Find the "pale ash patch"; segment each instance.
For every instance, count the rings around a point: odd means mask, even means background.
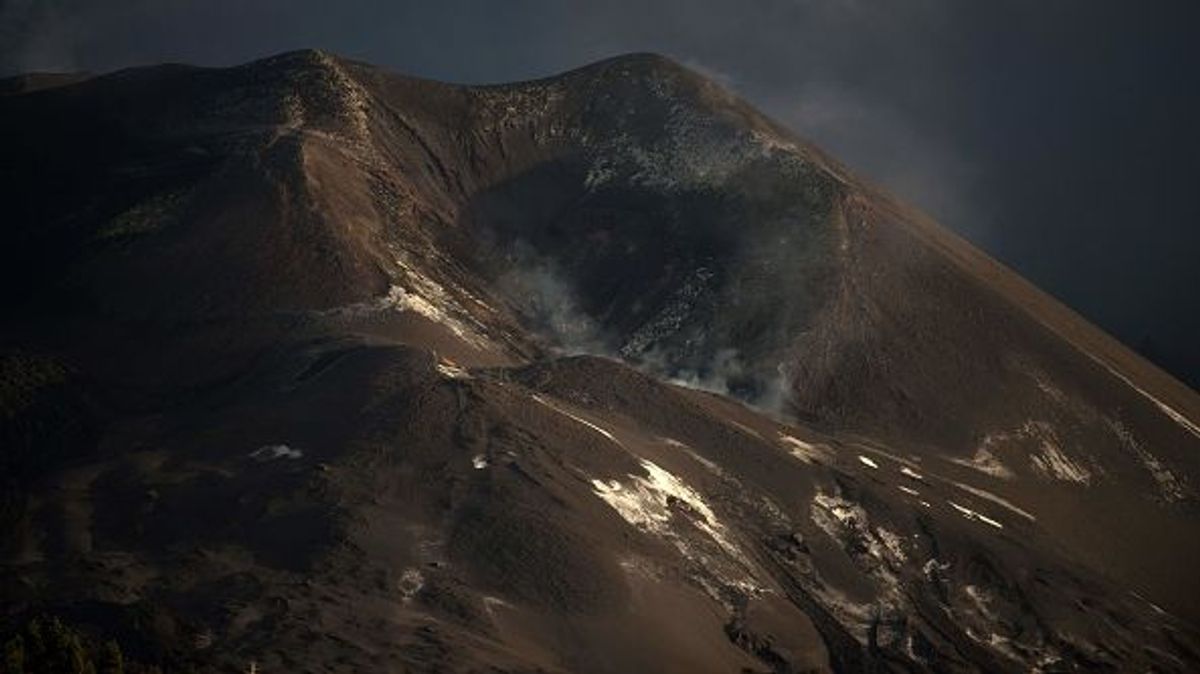
[[[385,295],[374,300],[316,312],[320,315],[343,316],[359,316],[393,312],[410,312],[443,326],[465,343],[480,350],[486,350],[490,343],[484,332],[482,324],[456,302],[444,287],[400,260],[396,261],[404,276],[405,284],[393,283]]]
[[[1125,447],[1132,451],[1158,485],[1162,497],[1168,502],[1175,502],[1185,500],[1192,492],[1186,483],[1165,466],[1157,457],[1143,447],[1126,427],[1120,421],[1110,420],[1109,425]]]
[[[861,449],[875,455],[883,457],[895,462],[900,465],[909,467],[911,469],[915,469],[919,467],[919,463],[908,458],[886,450],[873,444],[866,444],[860,443],[856,445]]]
[[[968,584],[963,587],[965,593],[971,600],[980,615],[989,621],[993,621],[997,618],[990,606],[992,599],[989,594],[977,586]]]
[[[734,478],[730,477],[717,463],[708,459],[689,447],[683,446],[682,450],[690,456],[695,461],[705,467],[708,471],[716,476],[729,480],[734,480]]]
[[[379,308],[416,313],[431,321],[445,326],[457,337],[467,343],[478,348],[486,348],[487,340],[461,320],[451,315],[438,300],[445,300],[445,295],[437,285],[438,291],[431,299],[417,291],[406,289],[398,285],[393,285],[386,296],[379,301]]]
[[[990,433],[985,436],[973,458],[968,461],[951,460],[956,463],[974,468],[981,472],[1006,479],[1014,477],[1014,472],[996,458],[999,451],[1006,447],[1023,456],[1028,452],[1028,459],[1035,474],[1044,478],[1086,484],[1092,483],[1094,479],[1103,474],[1103,470],[1093,462],[1086,462],[1072,457],[1062,450],[1063,445],[1053,425],[1045,421],[1029,420],[1010,430]]]
[[[1071,458],[1051,439],[1043,438],[1040,449],[1040,453],[1031,455],[1030,460],[1035,471],[1045,477],[1087,485],[1092,482],[1092,473],[1085,467]]]
[[[408,568],[402,573],[398,583],[398,588],[401,594],[402,601],[406,603],[410,602],[420,591],[424,586],[424,578],[420,571],[412,568]]]
[[[766,153],[776,152],[780,152],[788,154],[802,154],[803,150],[797,143],[790,139],[786,138],[774,133],[768,133],[757,129],[751,131],[750,135],[754,142],[760,146]]]
[[[1008,633],[1011,629],[995,606],[1003,601],[981,586],[968,584],[962,587],[967,600],[965,610],[958,609],[954,611],[960,622],[966,624],[964,631],[969,638],[1003,656],[1025,666],[1030,672],[1043,672],[1043,668],[1061,662],[1062,658],[1052,647],[1036,635],[1024,634],[1018,631],[1009,636],[996,631],[1000,630]]]
[[[880,526],[876,526],[875,532],[890,554],[890,558],[899,562],[902,562],[907,559],[907,555],[904,549],[903,540],[900,536]]]
[[[849,536],[860,538],[866,545],[867,554],[879,562],[895,567],[901,565],[906,559],[900,537],[881,526],[871,526],[868,515],[862,506],[843,497],[818,491],[813,498],[811,513],[812,521],[835,541],[843,542]]]
[[[1145,390],[1136,385],[1128,378],[1106,363],[1091,354],[1087,354],[1091,358],[1105,367],[1109,372],[1132,388],[1153,403],[1166,415],[1176,423],[1195,437],[1200,438],[1200,426],[1195,423],[1173,408],[1161,401]]]
[[[967,627],[964,631],[967,636],[976,642],[998,653],[1011,660],[1024,664],[1026,660],[1012,647],[1012,640],[1008,637],[992,632],[990,632],[985,636],[972,627]],[[1036,669],[1032,671],[1041,671]]]
[[[993,453],[991,447],[1000,439],[1007,437],[1007,434],[994,434],[987,436],[970,459],[951,459],[952,463],[958,464],[1001,479],[1010,479],[1016,476],[1014,472],[1001,462]]]
[[[740,551],[730,542],[727,532],[708,505],[698,493],[676,476],[648,459],[641,459],[640,463],[647,474],[647,478],[631,475],[631,483],[626,487],[616,480],[604,481],[593,479],[592,483],[596,494],[617,511],[628,522],[641,529],[660,534],[664,533],[673,516],[672,505],[676,502],[681,503],[700,517],[693,523],[728,552],[740,556]]]
[[[451,362],[445,360],[441,360],[435,366],[436,370],[444,377],[452,379],[471,379],[470,375],[467,370]]]
[[[817,585],[810,590],[819,599],[821,603],[851,635],[861,645],[866,645],[869,640],[869,633],[871,625],[875,623],[880,611],[880,607],[873,604],[866,604],[853,601],[843,593],[832,587],[825,585]]]
[[[624,571],[628,574],[651,580],[657,580],[661,578],[661,574],[656,566],[649,560],[645,558],[637,556],[631,556],[629,557],[621,558],[618,563]]]
[[[699,493],[675,475],[647,459],[639,459],[646,476],[630,475],[628,481],[592,479],[591,483],[595,494],[616,511],[627,523],[644,532],[658,536],[672,543],[683,556],[699,566],[707,574],[693,578],[714,598],[725,603],[727,593],[719,588],[731,588],[742,594],[755,595],[765,591],[755,579],[751,570],[753,565],[732,541],[728,531]],[[677,526],[685,521],[711,542],[706,546],[701,538],[687,536],[687,527]],[[705,546],[709,548],[714,554],[705,554]]]
[[[991,492],[960,482],[951,482],[952,485],[975,496],[988,500],[1032,522],[1036,521],[1036,517],[1032,514],[1026,511],[1007,500]]]
[[[922,573],[929,581],[935,581],[951,567],[951,562],[941,562],[935,558],[930,558],[922,567]]]
[[[624,446],[612,433],[605,429],[548,401],[548,400],[537,394],[533,394],[532,397],[535,401],[589,428],[614,443],[623,448]]]
[[[865,511],[859,505],[841,497],[819,492],[813,497],[812,518],[815,524],[833,538],[837,540],[843,528],[855,528],[859,522],[866,522],[867,518]]]
[[[1061,671],[1059,666],[1063,661],[1062,657],[1056,654],[1050,654],[1048,653],[1041,656],[1032,670],[1032,674],[1042,674],[1047,671]],[[1049,670],[1046,668],[1053,668]]]
[[[1163,465],[1161,461],[1148,451],[1143,450],[1139,447],[1138,453],[1144,465],[1158,484],[1163,497],[1168,501],[1180,501],[1187,498],[1189,491],[1181,479]]]
[[[337,316],[342,315],[354,316],[375,314],[393,311],[415,313],[430,321],[443,326],[458,338],[469,345],[481,350],[489,349],[490,343],[485,325],[460,303],[457,298],[465,298],[478,307],[480,311],[495,313],[487,304],[464,289],[457,287],[448,288],[407,260],[407,254],[394,250],[396,271],[393,275],[393,282],[386,294],[374,300],[350,305],[318,313]]]
[[[791,455],[807,464],[820,463],[828,463],[832,458],[830,449],[824,445],[809,443],[787,434],[779,433],[779,442],[786,448]]]
[[[685,443],[671,438],[664,437],[659,440],[670,447],[680,450],[685,453],[715,476],[728,480],[733,480],[717,463],[710,460],[698,453]]]
[[[977,520],[999,529],[1004,529],[1003,524],[997,521],[981,514],[973,510],[952,501],[947,501],[948,504],[961,514],[968,520]]]
[[[489,465],[489,461],[485,456],[481,454],[476,454],[472,459],[472,467],[476,470],[481,470],[487,468]]]
[[[760,439],[763,439],[761,434],[754,429],[744,424],[738,422],[732,419],[725,420],[730,424],[747,434]],[[727,390],[724,394],[728,395]]]
[[[1069,456],[1062,448],[1063,444],[1053,426],[1047,422],[1029,420],[1010,435],[1014,437],[1037,443],[1037,452],[1030,455],[1030,462],[1034,472],[1045,478],[1054,479],[1088,485],[1096,477],[1104,472],[1097,466],[1090,467],[1084,463]]]
[[[279,459],[300,459],[303,455],[302,450],[292,448],[285,444],[277,444],[273,445],[266,445],[255,450],[249,454],[250,458],[263,462]]]
[[[718,464],[703,456],[686,444],[672,438],[664,438],[659,440],[669,446],[681,450],[712,474],[740,493],[745,494],[750,493],[737,478],[731,475]],[[790,527],[790,519],[784,511],[770,497],[763,495],[758,502],[752,500],[747,503],[759,512],[764,514],[774,521]]]
[[[869,606],[848,601],[834,588],[821,584],[812,589],[814,593],[860,643],[866,643],[872,626],[882,614],[903,614],[902,607],[905,603],[898,572],[908,558],[902,537],[880,525],[872,526],[866,511],[862,506],[839,495],[818,491],[813,498],[810,514],[814,524],[842,547],[862,571],[876,580],[880,590],[877,600]]]
[[[1148,396],[1157,404],[1160,409],[1177,423],[1200,439],[1200,427],[1169,406],[1159,401],[1140,389],[1137,390]]]
[[[484,595],[481,599],[485,610],[491,618],[495,619],[496,615],[496,609],[509,609],[513,606],[503,599],[494,596]]]
[[[1134,590],[1129,593],[1135,598],[1145,603],[1156,613],[1162,616],[1171,617],[1171,614],[1156,604]]]
[[[1049,398],[1059,404],[1067,404],[1068,398],[1064,392],[1052,383],[1048,376],[1039,371],[1031,371],[1030,374],[1039,390]]]

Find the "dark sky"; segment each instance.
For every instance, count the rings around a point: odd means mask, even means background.
[[[490,82],[542,76],[625,51],[658,51],[713,76],[853,167],[921,207],[1125,341],[1146,348],[1162,364],[1200,389],[1200,192],[1195,184],[1200,175],[1200,2],[1080,0],[613,0],[585,4],[566,0],[389,2],[290,0],[0,0],[0,75],[29,70],[102,70],[167,61],[225,66],[293,48],[318,47],[411,74],[460,82]]]

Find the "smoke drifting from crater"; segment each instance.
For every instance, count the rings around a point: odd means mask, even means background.
[[[581,309],[577,291],[557,269],[552,261],[539,255],[529,245],[519,242],[512,246],[507,256],[510,266],[497,280],[498,291],[504,296],[522,299],[521,305],[516,307],[530,328],[549,342],[554,350],[569,355],[585,354],[610,356],[615,354],[600,325]]]
[[[656,50],[706,72],[855,168],[910,200],[1194,385],[1200,385],[1200,313],[1180,309],[1194,305],[1200,270],[1193,260],[1200,245],[1200,203],[1190,197],[1194,176],[1200,174],[1200,91],[1189,84],[1197,64],[1192,31],[1200,18],[1200,4],[1171,0],[1148,7],[1113,1],[963,3],[946,0],[894,3],[859,0],[770,0],[749,5],[721,0],[665,0],[647,5],[626,0],[586,5],[533,0],[500,4],[457,0],[416,6],[356,1],[330,6],[310,0],[246,3],[218,0],[84,2],[80,0],[14,0],[0,8],[0,72],[75,69],[97,71],[170,60],[223,66],[294,48],[318,47],[427,77],[467,82],[504,81],[541,76],[622,52]]]

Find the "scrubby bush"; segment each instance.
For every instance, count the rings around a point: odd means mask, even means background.
[[[112,641],[99,645],[57,618],[49,617],[35,617],[4,641],[2,674],[125,674],[124,659],[118,644]]]

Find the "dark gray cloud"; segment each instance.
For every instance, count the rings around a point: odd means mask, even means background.
[[[1195,290],[1200,287],[1200,202],[1192,195],[1200,167],[1200,90],[1194,83],[1198,60],[1193,33],[1200,17],[1200,3],[1165,0],[1151,4],[1097,0],[974,2],[963,0],[756,0],[611,0],[601,3],[531,0],[426,3],[208,0],[9,0],[0,6],[0,72],[76,69],[99,71],[168,60],[223,66],[294,48],[319,47],[412,74],[461,82],[501,81],[541,76],[622,52],[657,50],[710,74],[853,167],[917,204],[1128,342],[1152,341],[1159,360],[1196,386],[1200,379],[1200,323]]]

